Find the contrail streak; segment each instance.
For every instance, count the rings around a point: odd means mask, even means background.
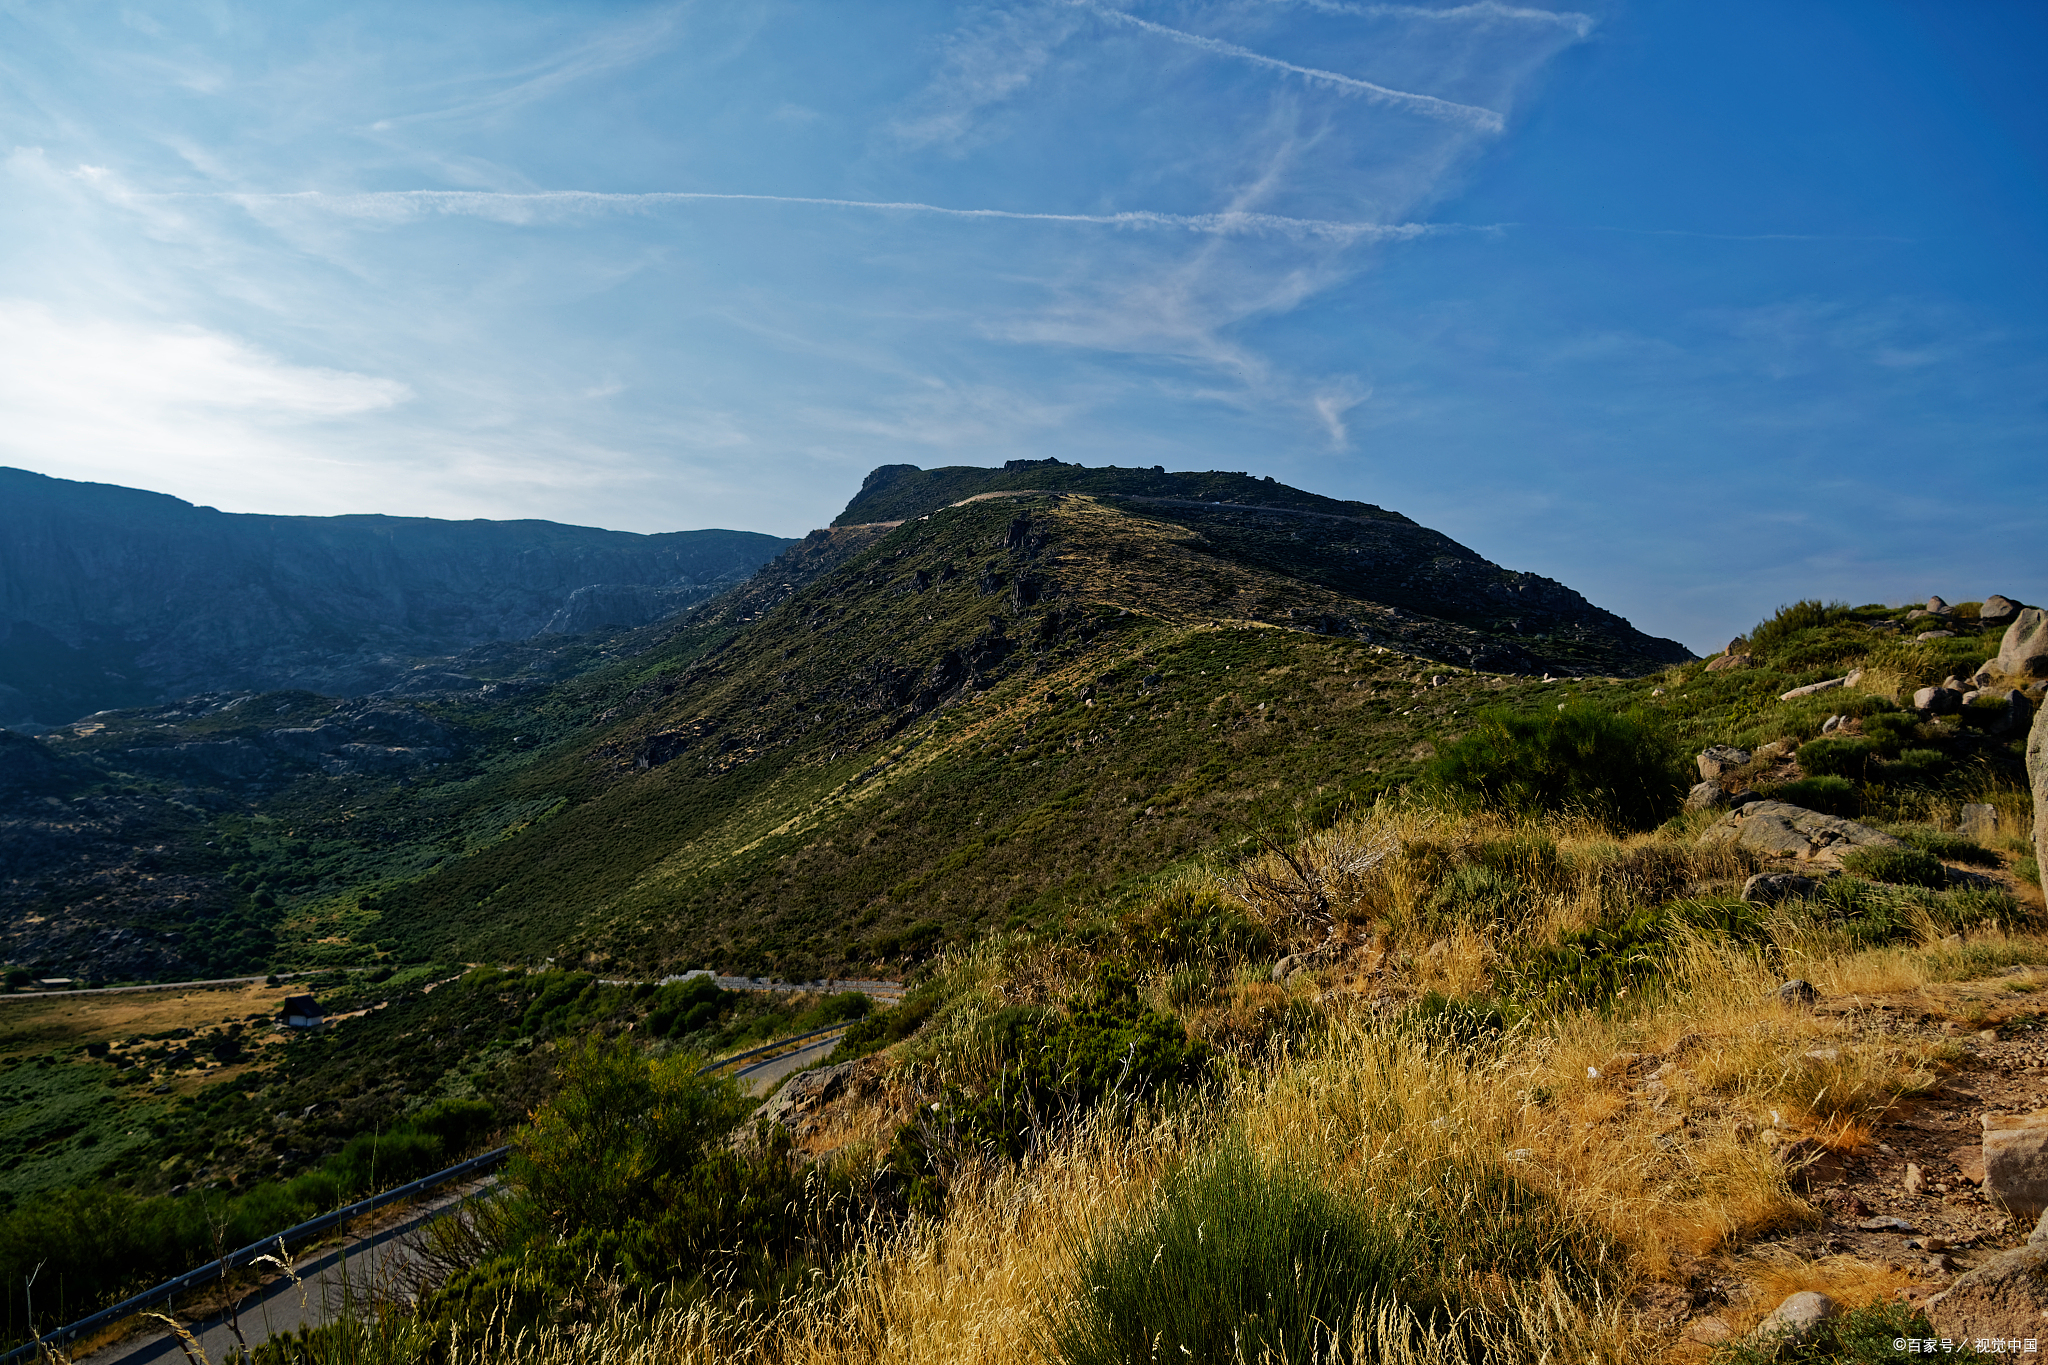
[[[1485,108],[1453,102],[1431,96],[1397,90],[1337,73],[1287,62],[1232,43],[1167,27],[1112,8],[1090,5],[1090,9],[1101,16],[1192,47],[1279,70],[1377,102],[1403,108],[1432,117],[1493,132],[1503,131],[1504,121],[1499,113]]]
[[[468,215],[523,223],[548,212],[571,211],[638,210],[674,204],[729,202],[799,205],[956,218],[1102,226],[1121,229],[1179,231],[1218,236],[1273,236],[1344,243],[1378,240],[1408,240],[1463,227],[1416,223],[1394,224],[1301,218],[1241,211],[1194,215],[1139,211],[1104,214],[1055,213],[941,206],[911,201],[866,201],[823,197],[704,192],[609,193],[586,191],[545,191],[522,193],[428,190],[403,190],[344,194],[315,191],[274,193],[192,192],[136,197],[221,199],[249,208],[302,206],[355,217],[403,220],[431,214]]]

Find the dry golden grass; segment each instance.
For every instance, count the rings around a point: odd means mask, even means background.
[[[1860,1152],[1890,1105],[1935,1087],[1954,1050],[1780,1003],[1775,989],[1788,975],[1805,977],[1833,1002],[1895,1001],[1964,1020],[2024,1007],[2041,972],[1991,980],[2013,963],[2048,963],[2048,940],[1981,931],[1959,946],[1923,926],[1922,943],[1856,950],[1793,908],[1769,918],[1765,941],[1749,948],[1696,936],[1673,951],[1662,980],[1609,1010],[1528,1014],[1496,1037],[1456,1037],[1411,1012],[1422,994],[1485,995],[1501,954],[1703,882],[1730,885],[1754,867],[1739,853],[1697,848],[1691,827],[1623,838],[1586,821],[1527,822],[1385,807],[1182,890],[1233,897],[1272,930],[1281,951],[1312,952],[1310,969],[1279,985],[1250,963],[1230,973],[1160,972],[1146,994],[1218,1048],[1217,1077],[1203,1093],[1164,1113],[1081,1125],[1022,1166],[967,1170],[951,1185],[946,1218],[873,1231],[859,1257],[767,1317],[689,1303],[646,1314],[604,1310],[573,1330],[456,1343],[450,1361],[590,1362],[723,1361],[784,1365],[866,1362],[1020,1365],[1045,1360],[1048,1318],[1073,1287],[1082,1246],[1143,1210],[1166,1175],[1231,1133],[1267,1164],[1306,1167],[1326,1181],[1383,1202],[1469,1199],[1475,1172],[1505,1171],[1611,1257],[1607,1291],[1568,1293],[1555,1281],[1509,1284],[1480,1267],[1470,1278],[1462,1331],[1495,1361],[1652,1360],[1699,1351],[1647,1336],[1624,1304],[1642,1282],[1686,1278],[1708,1259],[1747,1282],[1750,1293],[1721,1313],[1739,1332],[1790,1292],[1815,1287],[1851,1307],[1890,1297],[1905,1276],[1844,1257],[1813,1261],[1745,1254],[1760,1233],[1815,1223],[1786,1151]],[[1002,1007],[1057,1004],[1085,981],[1091,958],[1073,947],[1014,937],[991,940],[946,964],[950,1000],[919,1036],[875,1064],[881,1081],[831,1120],[829,1148],[873,1159],[905,1114],[937,1080],[995,1066],[980,1021]],[[1449,1363],[1453,1348],[1392,1308],[1352,1322],[1332,1359]],[[1503,869],[1513,895],[1469,904],[1441,892],[1455,868]]]
[[[0,1056],[100,1041],[113,1042],[135,1034],[159,1032],[180,1027],[199,1029],[240,1021],[252,1013],[276,1014],[283,999],[303,986],[267,987],[258,982],[237,986],[110,993],[101,995],[69,994],[40,997],[0,997]]]

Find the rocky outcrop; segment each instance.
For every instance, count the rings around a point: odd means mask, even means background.
[[[611,624],[613,616],[674,608],[747,578],[790,541],[744,531],[697,531],[642,535],[536,521],[452,521],[386,516],[291,517],[227,514],[160,494],[0,469],[0,687],[11,689],[0,723],[58,723],[95,710],[140,705],[206,690],[293,688],[356,695],[386,686],[420,657],[451,654],[485,642],[525,639],[544,629]]]
[[[1963,1274],[1947,1289],[1929,1298],[1923,1307],[1938,1335],[1960,1342],[2036,1340],[2047,1334],[2043,1329],[2048,1323],[2048,1215],[2043,1216],[2022,1246],[1998,1254]]]
[[[1805,1291],[1788,1296],[1749,1334],[1748,1343],[1755,1349],[1772,1352],[1802,1341],[1813,1333],[1821,1323],[1836,1313],[1837,1305],[1829,1296],[1815,1291]]]
[[[1988,680],[1994,677],[2021,679],[2048,678],[2048,612],[2031,607],[2017,612],[2002,638],[1999,653],[1980,668],[1979,676]]]
[[[1752,762],[1753,754],[1749,751],[1731,746],[1717,745],[1703,750],[1696,758],[1696,764],[1703,782],[1715,782],[1735,769]]]
[[[2048,704],[2036,711],[2026,746],[2025,763],[2032,794],[2035,819],[2033,837],[2037,867],[2048,861]]]
[[[1840,855],[1858,847],[1899,847],[1900,841],[1866,825],[1774,800],[1760,800],[1741,807],[1708,828],[1699,838],[1702,845],[1730,843],[1760,856],[1785,858],[1839,866]]]
[[[1985,599],[1979,608],[1978,619],[1980,624],[1988,626],[2006,624],[2015,618],[2023,608],[2020,604],[1999,594],[1993,594]]]
[[[1288,611],[1283,618],[1322,634],[1344,634],[1420,656],[1497,672],[1641,673],[1693,657],[1676,641],[1651,637],[1554,579],[1504,568],[1435,530],[1373,504],[1333,499],[1239,473],[1096,468],[1052,460],[1011,463],[1003,469],[888,466],[875,470],[835,523],[840,528],[929,515],[956,504],[1006,496],[1084,494],[1149,521],[1174,523],[1196,533],[1188,547],[1214,561],[1252,567],[1352,599],[1359,609]],[[1034,580],[1021,573],[1007,582],[1014,611],[1029,606]],[[1029,521],[997,545],[1012,552],[1023,550]]]
[[[1985,1195],[2022,1222],[2033,1222],[2048,1212],[2048,1114],[2038,1113],[2015,1115],[1986,1115],[1982,1147]]]

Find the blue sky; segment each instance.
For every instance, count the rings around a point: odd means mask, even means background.
[[[644,531],[719,525],[796,535],[829,519],[876,463],[996,463],[1016,456],[1246,471],[1399,509],[1507,565],[1555,576],[1646,628],[1708,651],[1788,599],[2048,598],[2041,526],[2048,503],[2048,100],[2048,7],[2033,3],[1370,4],[1341,0],[696,4],[0,3],[0,464],[157,489],[234,511],[536,517]]]

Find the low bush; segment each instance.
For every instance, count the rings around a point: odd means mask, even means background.
[[[1908,748],[1902,750],[1895,761],[1884,765],[1881,778],[1888,784],[1899,785],[1928,786],[1938,783],[1950,767],[1948,756],[1939,750],[1923,748]]]
[[[1761,789],[1766,796],[1814,811],[1845,817],[1857,815],[1862,810],[1857,785],[1842,776],[1825,775],[1805,777],[1795,781]]]
[[[926,987],[913,992],[892,1009],[868,1014],[849,1028],[827,1060],[827,1065],[835,1065],[877,1052],[913,1035],[930,1019],[941,1003],[938,991]]]
[[[1126,966],[1113,960],[1098,964],[1087,985],[1063,1012],[1030,1005],[999,1010],[979,1023],[970,1053],[987,1074],[953,1079],[925,1116],[899,1131],[889,1163],[892,1178],[912,1191],[912,1204],[934,1209],[950,1171],[964,1163],[993,1158],[1015,1161],[1038,1149],[1054,1129],[1109,1102],[1142,1100],[1196,1081],[1209,1066],[1207,1046],[1189,1038],[1180,1022],[1145,1005]]]
[[[1048,1353],[1064,1365],[1186,1360],[1226,1362],[1357,1359],[1385,1310],[1400,1313],[1408,1331],[1436,1337],[1452,1359],[1489,1359],[1486,1346],[1470,1335],[1476,1316],[1491,1306],[1489,1284],[1550,1282],[1577,1296],[1596,1293],[1620,1258],[1549,1197],[1522,1185],[1500,1168],[1445,1165],[1402,1198],[1376,1199],[1319,1170],[1264,1164],[1233,1136],[1170,1177],[1134,1219],[1096,1231],[1079,1250],[1075,1277],[1051,1315]]]
[[[1855,611],[1845,602],[1823,603],[1817,599],[1806,599],[1779,608],[1774,615],[1760,623],[1748,636],[1752,653],[1767,656],[1782,647],[1800,632],[1842,623],[1853,618]]]
[[[1797,757],[1800,768],[1809,776],[1835,776],[1854,781],[1861,781],[1874,747],[1867,741],[1853,738],[1824,738],[1807,743],[1799,749]]]
[[[1119,925],[1128,956],[1135,961],[1164,968],[1232,966],[1240,962],[1269,955],[1273,946],[1272,932],[1246,915],[1242,906],[1227,900],[1212,888],[1177,888],[1152,898],[1122,918]]]
[[[1656,909],[1643,908],[1621,920],[1566,933],[1553,942],[1527,953],[1504,970],[1505,983],[1518,999],[1554,1008],[1578,1007],[1604,1011],[1658,975],[1672,922]]]
[[[1356,1317],[1394,1299],[1419,1266],[1389,1213],[1344,1196],[1306,1174],[1265,1168],[1240,1144],[1231,1142],[1165,1183],[1151,1209],[1131,1225],[1105,1231],[1083,1250],[1069,1308],[1054,1322],[1052,1352],[1065,1365],[1122,1365],[1135,1361],[1315,1360],[1331,1354]]]
[[[1885,830],[1912,847],[1944,861],[1965,863],[1976,866],[1997,867],[2002,862],[1997,854],[1961,834],[1935,830],[1922,825],[1894,825]]]
[[[1885,758],[1895,758],[1901,749],[1918,739],[1920,727],[1917,717],[1913,713],[1900,711],[1864,717],[1861,723],[1862,735]]]
[[[1468,806],[1489,806],[1513,815],[1583,810],[1627,829],[1650,829],[1677,811],[1688,783],[1678,746],[1656,717],[1578,707],[1529,717],[1505,710],[1483,711],[1461,738],[1445,746],[1425,771],[1425,779]]]
[[[680,1051],[656,1058],[618,1037],[588,1040],[560,1065],[557,1090],[517,1138],[507,1173],[511,1192],[504,1206],[484,1217],[468,1263],[422,1301],[417,1314],[445,1339],[450,1328],[485,1322],[531,1325],[559,1321],[594,1270],[612,1282],[612,1292],[642,1297],[666,1288],[746,1296],[770,1304],[806,1274],[818,1200],[832,1198],[829,1188],[811,1189],[792,1161],[787,1136],[778,1130],[740,1149],[730,1141],[751,1107],[729,1078],[699,1074],[697,1056]]]
[[[1946,872],[1940,860],[1931,854],[1907,847],[1860,847],[1842,856],[1842,865],[1846,871],[1871,881],[1900,885],[1919,886],[1941,891],[1947,884]]]

